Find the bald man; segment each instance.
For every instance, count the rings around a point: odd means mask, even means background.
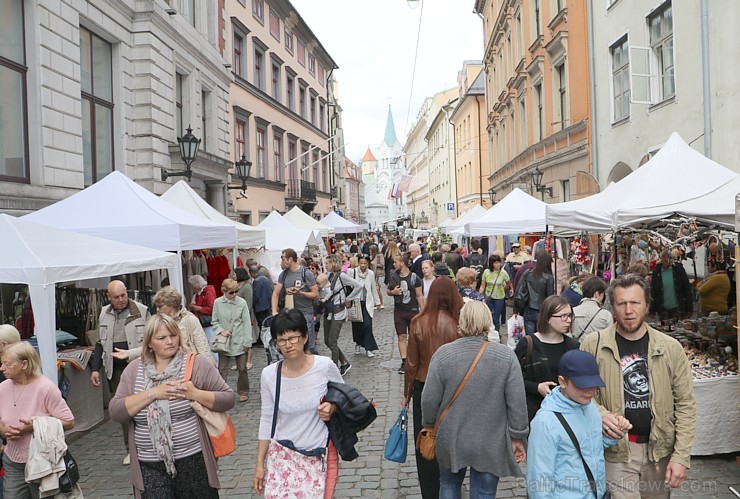
[[[111,394],[115,394],[119,384],[121,375],[127,364],[127,360],[121,360],[113,357],[114,350],[128,350],[142,346],[144,334],[144,327],[149,316],[147,306],[129,299],[125,284],[117,279],[108,283],[107,294],[110,304],[102,308],[99,320],[99,326],[100,340],[96,343],[92,363],[91,383],[96,387],[101,385],[100,370],[104,367]],[[122,423],[125,446],[128,452],[128,423]],[[130,464],[130,457],[127,453],[123,463]]]

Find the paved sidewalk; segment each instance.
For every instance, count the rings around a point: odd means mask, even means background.
[[[374,328],[380,351],[375,358],[354,354],[350,323],[344,324],[340,338],[340,347],[354,365],[345,377],[345,381],[356,386],[369,398],[374,399],[377,404],[378,418],[360,437],[357,449],[360,456],[355,462],[342,462],[335,498],[365,497],[395,499],[421,499],[415,469],[412,436],[409,440],[408,461],[402,465],[382,459],[383,447],[388,431],[398,417],[402,392],[402,376],[396,372],[399,360],[393,323],[392,298],[385,296],[386,308],[375,313]],[[73,442],[69,447],[79,464],[82,476],[80,484],[86,498],[120,498],[133,497],[128,479],[129,468],[120,464],[125,453],[119,424],[106,422]],[[220,460],[221,497],[258,497],[252,491],[251,482],[256,457],[257,435],[260,413],[259,381],[261,370],[267,364],[263,348],[256,348],[254,354],[254,369],[250,371],[251,393],[249,402],[238,404],[231,413],[237,430],[237,450],[231,455]],[[727,491],[730,485],[740,485],[740,467],[736,463],[733,455],[693,460],[687,483],[682,490],[674,493],[672,497],[721,498],[734,497]],[[503,478],[499,485],[497,498],[527,497],[522,479]],[[321,330],[318,348],[321,354],[328,354]],[[235,388],[236,372],[230,372],[230,384]]]

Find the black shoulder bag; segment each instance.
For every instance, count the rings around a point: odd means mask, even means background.
[[[582,461],[589,483],[592,492],[597,499],[599,499],[596,483],[593,475],[583,456],[579,443],[572,429],[562,414],[563,413],[555,412],[554,413],[564,428],[574,445]],[[611,499],[611,495],[607,487],[607,489],[602,499]]]

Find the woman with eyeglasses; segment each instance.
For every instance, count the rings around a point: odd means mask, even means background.
[[[247,303],[243,298],[236,296],[239,286],[235,280],[225,279],[222,284],[223,295],[215,300],[213,307],[213,314],[212,321],[215,334],[230,337],[229,352],[219,354],[218,369],[223,379],[227,381],[231,358],[235,359],[238,373],[237,390],[240,402],[247,402],[249,395],[249,383],[247,365],[247,354],[252,345],[252,332],[251,319]]]
[[[557,384],[558,370],[560,359],[567,351],[576,349],[580,346],[577,341],[568,336],[574,315],[570,302],[561,296],[554,295],[546,298],[540,306],[537,327],[537,332],[533,335],[524,335],[516,346],[515,353],[521,365],[523,374],[527,401],[528,416],[531,421],[539,409],[542,401]]]
[[[256,492],[267,497],[331,497],[331,494],[318,493],[318,489],[332,486],[326,483],[328,461],[332,461],[336,451],[328,447],[329,437],[328,422],[337,407],[333,404],[323,401],[330,381],[344,383],[340,371],[330,358],[311,354],[308,350],[308,333],[306,320],[299,311],[283,309],[271,322],[271,335],[284,357],[284,361],[269,365],[263,369],[261,377],[261,411],[258,438],[258,450],[253,485]],[[296,466],[290,455],[295,452],[314,458],[301,459],[300,466]],[[276,391],[280,374],[280,393]]]

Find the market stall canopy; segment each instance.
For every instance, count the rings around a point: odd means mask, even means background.
[[[642,166],[617,183],[610,189],[581,200],[547,206],[547,223],[551,225],[588,231],[613,231],[640,221],[660,219],[666,211],[663,207],[699,198],[714,191],[734,179],[737,174],[702,155],[687,144],[675,131],[655,156]],[[572,205],[582,201],[580,205]]]
[[[318,245],[320,241],[320,237],[317,231],[297,228],[277,212],[273,210],[268,217],[259,224],[257,228],[265,229],[266,237],[266,249],[273,251],[281,251],[287,248],[292,248],[300,254],[306,245]]]
[[[481,216],[465,224],[464,229],[464,235],[472,237],[481,237],[499,235],[536,233],[545,231],[545,203],[533,197],[519,189],[515,189]]]
[[[335,231],[332,227],[328,226],[313,218],[302,210],[297,205],[285,214],[283,218],[295,226],[299,228],[313,230],[319,230],[321,237],[335,237]]]
[[[56,348],[55,283],[105,277],[163,268],[168,270],[170,281],[182,292],[182,276],[180,257],[175,254],[126,244],[49,227],[0,213],[0,232],[3,236],[3,241],[0,245],[0,283],[28,284],[34,313],[35,329],[41,355],[44,375],[57,382]]]
[[[443,228],[455,221],[452,218],[448,217],[438,226],[441,228]]]
[[[347,220],[334,211],[332,211],[320,220],[321,223],[334,229],[335,233],[339,234],[352,233],[359,233],[363,231],[362,227]]]
[[[234,226],[236,231],[236,243],[239,248],[256,248],[265,246],[265,231],[236,221],[232,220],[211,206],[194,191],[185,180],[180,180],[166,191],[161,198],[181,209],[199,217],[203,217],[215,222],[230,224]]]
[[[478,204],[472,208],[449,224],[443,227],[443,232],[447,234],[451,234],[454,230],[463,228],[465,224],[471,221],[476,219],[486,213],[487,210]]]
[[[236,246],[236,235],[232,224],[216,222],[197,217],[172,205],[136,183],[120,172],[113,172],[102,180],[67,198],[52,205],[23,217],[29,221],[75,232],[129,244],[167,251],[228,247]]]

